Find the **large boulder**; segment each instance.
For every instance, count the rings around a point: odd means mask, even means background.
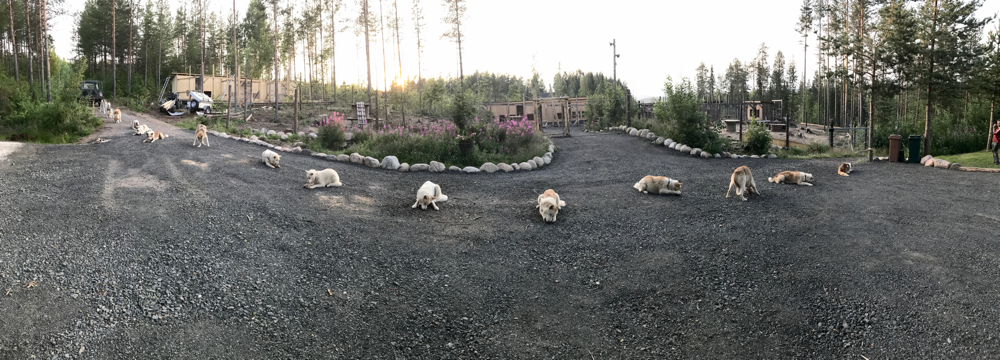
[[[632,131],[636,131],[637,134],[638,132],[638,130],[636,128],[632,127],[627,127],[624,131],[627,133],[631,134]]]
[[[409,166],[409,171],[412,172],[424,171],[428,171],[430,167],[428,164],[420,163],[416,164],[414,164]]]
[[[490,162],[487,162],[482,165],[479,169],[479,170],[484,171],[488,173],[492,173],[498,170],[499,168],[498,166]]]
[[[665,139],[661,137],[659,137],[655,139],[653,143],[657,145],[659,145],[663,144]]]
[[[638,130],[631,128],[628,133],[631,136],[637,136],[638,134]]]
[[[645,137],[650,140],[653,140],[657,138],[657,135],[651,131],[647,133]]]
[[[505,171],[503,172],[508,172],[516,170],[512,167],[512,166],[505,163],[501,163],[496,166],[499,168],[499,169]]]
[[[551,145],[551,143],[548,147],[548,152],[554,152],[554,145]]]
[[[371,167],[378,167],[381,165],[380,164],[379,160],[372,157],[365,157],[363,161],[364,161],[364,165]]]
[[[679,150],[683,153],[690,153],[692,149],[688,146],[683,144]]]
[[[523,162],[519,164],[520,170],[533,170],[534,168],[533,162]]]
[[[761,157],[757,155],[751,155],[750,157],[756,159]]]
[[[949,170],[960,170],[962,166],[961,165],[960,163],[951,163],[950,167],[949,165]]]
[[[693,148],[695,149],[691,149],[689,153],[693,156],[701,156],[699,155],[703,152],[702,151],[700,148]]]
[[[649,131],[648,129],[643,129],[638,131],[637,136],[645,138]]]
[[[258,141],[259,139],[259,137],[255,135],[253,135],[250,137],[250,141]]]
[[[537,156],[532,159],[534,162],[536,166],[536,168],[539,168],[545,165],[547,163],[540,157]]]
[[[721,154],[722,158],[723,157],[729,158],[730,157],[730,153],[729,153],[725,151],[724,150]]]
[[[315,133],[309,133],[308,136],[313,139],[315,139],[319,136]]]
[[[269,136],[271,136],[278,135],[276,134],[278,133],[273,130],[268,130],[267,132],[266,130],[266,134]]]
[[[546,153],[546,154],[542,156],[542,158],[545,164],[546,165],[550,164],[552,160],[552,156],[551,153]]]
[[[935,160],[938,160],[936,159],[931,158],[929,159],[928,159],[922,164],[926,167],[934,167],[935,165]]]
[[[456,166],[451,166],[447,169],[450,171],[461,171],[462,169]]]
[[[399,165],[398,170],[398,171],[403,172],[409,172],[410,168],[410,165],[407,163],[403,163]]]
[[[435,161],[431,161],[429,165],[429,169],[428,170],[432,172],[442,172],[446,170],[446,168],[444,164],[440,162]]]
[[[669,146],[674,143],[676,142],[671,139],[668,138],[664,140],[663,143],[664,146]]]
[[[932,159],[934,158],[930,155],[927,155],[922,158],[921,157],[920,163],[921,165],[925,165],[927,161]]]
[[[384,157],[381,161],[381,167],[387,169],[392,170],[396,170],[399,168],[400,164],[397,157],[392,155]]]
[[[776,159],[778,156],[775,154],[769,154],[768,153],[767,158],[772,159]]]
[[[481,171],[477,168],[472,166],[468,166],[466,167],[461,169],[462,172],[471,173],[477,173]]]
[[[351,159],[349,155],[345,154],[341,154],[336,156],[337,161],[344,162],[349,162]]]
[[[730,154],[730,158],[734,159],[738,159],[740,158],[739,155],[735,154]]]
[[[949,168],[951,164],[949,161],[941,159],[934,159],[934,167],[939,168],[947,169]]]
[[[364,157],[357,153],[353,153],[349,155],[350,157],[350,162],[358,164],[363,164],[364,162]]]
[[[714,156],[714,158],[722,158],[722,155],[718,153],[715,153]]]
[[[513,170],[520,170],[520,165],[517,163],[513,163],[508,166],[511,166]]]
[[[713,156],[707,152],[706,152],[703,151],[698,154],[703,158],[710,158]]]

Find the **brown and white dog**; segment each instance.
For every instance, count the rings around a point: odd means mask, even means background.
[[[748,192],[754,193],[760,195],[755,184],[751,171],[747,166],[741,166],[734,170],[726,196],[728,198],[735,185],[736,189],[736,193],[743,201],[747,201],[745,194]]]
[[[436,201],[448,201],[448,196],[442,193],[440,186],[430,181],[426,181],[418,190],[416,196],[416,202],[410,207],[413,208],[419,206],[425,211],[429,205],[435,210],[439,210],[436,204]]]
[[[159,140],[164,139],[168,137],[168,135],[159,131],[155,131],[155,130],[150,129],[146,131],[147,139],[142,142],[149,142],[151,143],[157,140]]]
[[[280,159],[280,155],[270,150],[265,150],[261,156],[262,161],[268,166],[272,168],[281,168],[279,163]]]
[[[850,176],[848,175],[853,169],[853,167],[851,163],[847,162],[841,164],[838,168],[838,174],[842,176]]]
[[[133,130],[137,130],[140,125],[139,121],[134,119],[131,127]]]
[[[777,174],[776,176],[768,178],[768,182],[779,183],[783,183],[810,186],[814,185],[810,183],[814,181],[813,175],[811,174],[799,171],[784,171]]]
[[[145,135],[147,132],[152,130],[147,126],[143,124],[139,124],[134,127],[135,131],[134,135]]]
[[[114,112],[114,119],[115,123],[120,123],[121,119],[121,110],[119,109],[115,109]]]
[[[641,179],[640,181],[633,185],[634,188],[643,193],[666,194],[681,195],[681,189],[682,185],[679,181],[663,176],[654,176],[648,175]]]
[[[202,143],[207,146],[210,147],[208,140],[207,131],[207,126],[203,124],[199,124],[196,129],[195,138],[193,145],[197,144],[197,147],[201,147]]]
[[[544,221],[550,223],[555,222],[559,210],[567,204],[560,199],[559,195],[552,189],[548,189],[538,197],[536,208],[538,208]]]
[[[304,186],[305,188],[314,189],[320,187],[332,187],[330,186],[338,187],[342,186],[338,173],[334,170],[329,168],[321,171],[311,169],[307,171],[307,182]]]

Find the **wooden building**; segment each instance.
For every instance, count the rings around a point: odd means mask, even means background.
[[[564,118],[572,122],[584,121],[583,113],[588,99],[584,97],[571,98],[567,97],[560,97],[558,98],[547,98],[512,102],[484,103],[483,106],[497,116],[503,118],[521,117],[540,123],[563,122]]]
[[[239,79],[239,90],[238,97],[241,102],[249,98],[255,103],[268,102],[274,102],[274,81],[258,79],[243,78]],[[191,90],[196,90],[201,81],[200,74],[178,73],[172,73],[169,91],[177,94],[179,99],[187,101],[191,100],[187,92]],[[203,92],[211,97],[216,101],[229,101],[230,89],[233,83],[233,77],[212,76],[206,75],[204,81],[204,88]],[[292,101],[296,84],[290,81],[279,81],[278,96],[279,102]]]

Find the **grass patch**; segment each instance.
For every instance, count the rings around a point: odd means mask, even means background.
[[[988,151],[981,151],[976,152],[936,157],[953,163],[959,163],[964,167],[972,167],[993,168],[995,169],[1000,168],[1000,165],[994,165],[993,160],[992,153]]]
[[[819,142],[812,142],[805,148],[796,147],[786,148],[775,151],[775,153],[779,158],[796,159],[812,159],[835,158],[852,158],[864,156],[866,152],[853,151],[846,148],[831,148],[826,144]],[[876,150],[876,156],[884,156],[885,151]]]

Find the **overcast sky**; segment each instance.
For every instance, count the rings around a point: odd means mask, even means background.
[[[754,58],[761,43],[767,43],[770,62],[778,50],[783,52],[787,62],[794,60],[800,73],[803,58],[801,37],[794,31],[802,1],[762,1],[751,7],[746,0],[689,1],[667,0],[570,1],[566,0],[467,0],[468,11],[463,29],[464,74],[482,71],[510,74],[530,78],[533,64],[549,86],[556,70],[613,73],[611,41],[616,39],[618,58],[617,77],[628,83],[637,97],[660,96],[665,78],[692,77],[698,64],[714,65],[717,75],[735,58],[745,61]],[[421,35],[423,47],[422,76],[458,76],[457,45],[440,37],[448,28],[441,20],[445,10],[441,0],[421,0],[426,25]],[[337,34],[337,81],[364,82],[365,70],[363,39],[359,42],[351,31]],[[403,77],[414,77],[418,72],[416,38],[411,14],[412,0],[399,0]],[[53,19],[52,32],[57,53],[66,58],[75,58],[73,39],[76,15],[83,8],[84,0],[70,0],[65,3],[71,15]],[[382,88],[381,42],[371,43],[374,86]],[[399,73],[394,46],[387,37],[385,47],[389,83]],[[208,0],[210,10],[232,14],[232,0]],[[982,17],[1000,12],[1000,0],[986,1],[977,16]],[[809,69],[811,73],[815,65],[815,37],[809,37]],[[347,7],[341,18],[360,9],[352,0],[345,0]],[[240,18],[250,0],[235,0]],[[382,0],[382,8],[387,14],[393,0]],[[380,0],[368,0],[377,12]],[[186,1],[169,1],[175,8]]]

